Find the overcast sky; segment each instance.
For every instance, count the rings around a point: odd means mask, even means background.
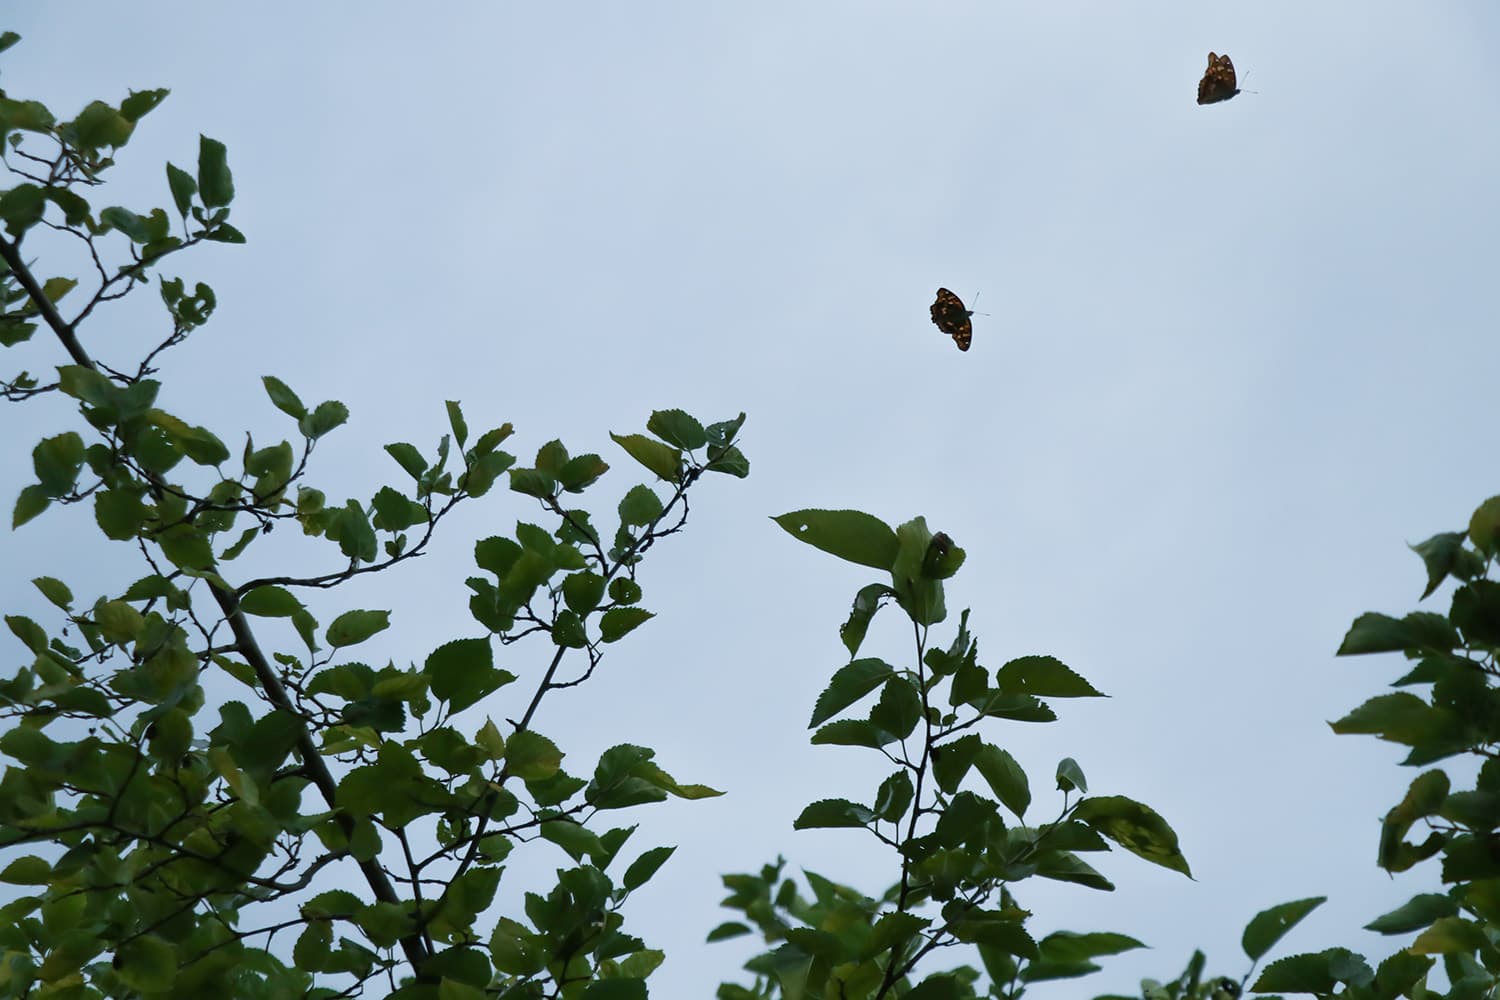
[[[167,361],[165,405],[231,442],[288,433],[258,379],[276,373],[308,400],[343,399],[354,418],[319,449],[314,480],[339,498],[403,479],[380,445],[408,439],[428,451],[445,428],[443,399],[463,400],[472,427],[514,421],[522,463],[553,436],[616,465],[592,495],[601,514],[639,477],[605,433],[639,431],[652,408],[679,406],[709,421],[744,412],[750,479],[704,482],[687,532],[653,549],[642,582],[656,619],[611,654],[596,682],[548,702],[538,723],[586,774],[603,746],[645,742],[675,776],[728,790],[723,799],[642,810],[633,849],[677,842],[679,853],[634,902],[626,926],[669,952],[652,994],[702,997],[735,972],[745,949],[700,943],[721,912],[718,873],[752,869],[775,855],[875,894],[893,879],[891,860],[855,831],[793,834],[791,819],[815,797],[867,797],[885,771],[869,752],[806,745],[813,697],[846,656],[836,634],[854,591],[875,576],[794,542],[767,518],[798,507],[859,507],[895,524],[919,513],[969,551],[947,603],[969,608],[988,665],[1031,652],[1058,655],[1112,698],[1059,706],[1060,724],[990,730],[1032,773],[1038,820],[1056,808],[1049,778],[1059,756],[1076,757],[1095,792],[1143,799],[1178,830],[1196,882],[1118,852],[1096,860],[1118,892],[1027,882],[1017,892],[1036,930],[1123,930],[1154,946],[1038,996],[1129,992],[1140,975],[1174,975],[1198,945],[1215,971],[1240,974],[1239,930],[1263,906],[1319,893],[1333,898],[1286,942],[1293,951],[1345,945],[1379,959],[1395,946],[1357,928],[1433,883],[1430,870],[1387,880],[1374,866],[1379,820],[1411,779],[1394,748],[1331,734],[1326,726],[1400,673],[1396,658],[1338,661],[1332,654],[1355,614],[1411,610],[1425,579],[1406,543],[1464,526],[1474,505],[1500,489],[1494,474],[1500,58],[1500,9],[1491,2],[1182,3],[331,4],[67,3],[12,0],[7,19],[25,40],[0,58],[4,87],[70,116],[85,100],[165,85],[174,93],[137,131],[104,203],[167,205],[162,160],[192,166],[200,130],[226,142],[238,192],[232,218],[250,242],[179,258],[178,271],[214,284],[221,308],[213,323]],[[393,607],[394,626],[364,658],[405,663],[474,628],[465,606],[473,540],[538,516],[525,498],[498,492],[451,522],[430,559],[338,594],[337,606]],[[30,576],[58,574],[89,599],[105,587],[94,547],[59,554],[88,515],[51,514],[0,541],[0,604],[34,610]],[[0,410],[0,480],[9,505],[36,440],[68,419],[47,405]],[[152,292],[84,328],[96,356],[123,360],[160,330]],[[977,302],[972,350],[960,354],[926,314],[939,285]],[[1248,94],[1205,108],[1193,101],[1209,50],[1232,55]],[[4,362],[45,372],[59,352],[40,337]],[[900,630],[875,630],[871,653],[906,658]],[[550,845],[517,854],[517,869],[565,863]],[[296,565],[322,568],[329,557],[277,537]],[[534,677],[542,649],[504,665]]]

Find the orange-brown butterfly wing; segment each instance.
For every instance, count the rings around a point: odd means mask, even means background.
[[[971,311],[967,310],[957,295],[945,288],[940,288],[930,309],[931,318],[940,331],[952,337],[961,351],[967,351],[971,343],[972,335]]]
[[[1231,98],[1239,92],[1235,70],[1228,55],[1219,56],[1210,51],[1208,58],[1208,66],[1199,84],[1197,102],[1201,105],[1220,102]]]

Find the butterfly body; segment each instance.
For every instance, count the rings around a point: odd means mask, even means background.
[[[1228,54],[1220,56],[1210,51],[1208,58],[1208,66],[1198,86],[1197,103],[1201,105],[1215,103],[1228,100],[1241,92],[1237,84],[1236,72]]]
[[[957,295],[945,288],[939,288],[930,310],[932,320],[941,332],[952,337],[960,351],[968,351],[972,338],[972,311],[967,309]]]

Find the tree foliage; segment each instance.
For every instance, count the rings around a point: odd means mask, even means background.
[[[545,442],[527,467],[503,448],[514,434],[508,422],[473,434],[460,404],[447,402],[448,431],[434,445],[388,444],[390,481],[367,497],[346,497],[314,479],[315,453],[350,416],[338,400],[306,404],[286,380],[265,376],[267,399],[290,420],[286,439],[231,451],[222,432],[158,406],[160,368],[212,317],[217,299],[209,286],[163,272],[203,242],[244,243],[230,219],[235,190],[225,145],[202,137],[194,170],[167,165],[169,208],[100,207],[99,189],[139,120],[167,95],[158,89],[90,105],[65,122],[39,102],[0,96],[0,136],[13,182],[0,196],[0,343],[13,348],[44,332],[61,350],[46,379],[23,371],[0,382],[0,394],[16,405],[63,395],[77,405],[73,424],[43,432],[11,516],[18,530],[40,516],[91,516],[105,539],[131,543],[141,561],[139,578],[117,593],[88,594],[95,581],[43,576],[33,582],[55,611],[48,621],[12,614],[4,620],[29,657],[1,679],[0,879],[23,890],[0,910],[0,995],[349,995],[622,997],[638,995],[662,954],[623,929],[622,905],[668,858],[671,848],[629,844],[633,826],[610,826],[611,813],[667,799],[719,794],[671,775],[649,748],[624,740],[576,774],[564,769],[564,751],[541,727],[546,696],[590,678],[609,649],[649,621],[640,571],[655,543],[684,529],[689,495],[707,472],[743,478],[749,466],[736,444],[744,416],[707,425],[677,409],[652,413],[645,431],[614,439],[650,475],[601,508],[591,489],[610,467],[600,455]],[[467,585],[474,629],[436,647],[421,664],[379,663],[379,638],[401,612],[338,605],[339,586],[366,574],[402,571],[458,505],[507,497],[533,511],[508,532],[478,540]],[[90,333],[112,303],[155,283],[165,312],[161,340],[129,365],[96,359]],[[550,890],[496,901],[511,852],[561,851],[570,860]],[[34,242],[62,234],[83,244],[95,269],[81,278],[48,276],[28,254]],[[299,529],[286,563],[323,569],[256,577],[236,562],[283,524]],[[496,661],[497,648],[510,664],[532,661],[527,681]],[[498,692],[511,718],[484,715]]]
[[[349,497],[317,476],[317,454],[352,416],[337,399],[308,404],[282,376],[261,378],[269,405],[288,419],[284,439],[257,444],[158,405],[173,348],[200,334],[219,304],[209,285],[168,271],[205,244],[247,241],[230,219],[236,191],[225,144],[200,136],[192,168],[167,163],[162,205],[115,206],[99,195],[118,156],[166,90],[91,102],[65,121],[40,102],[0,94],[0,151],[10,175],[0,194],[0,348],[33,352],[45,372],[0,375],[0,398],[33,413],[31,467],[16,482],[11,527],[63,517],[78,541],[125,542],[140,564],[131,583],[112,590],[63,570],[31,580],[49,613],[5,615],[15,659],[0,675],[0,883],[0,997],[357,996],[619,1000],[641,997],[664,954],[625,928],[624,903],[668,862],[675,847],[630,843],[635,827],[606,814],[719,792],[673,775],[632,732],[573,773],[564,768],[566,732],[544,725],[549,695],[592,679],[610,648],[650,621],[643,569],[656,543],[686,529],[689,498],[710,472],[743,479],[750,467],[738,444],[745,415],[707,424],[677,408],[653,411],[643,429],[609,437],[646,475],[600,503],[605,458],[551,439],[521,466],[510,422],[475,433],[460,403],[446,402],[447,431],[435,442],[386,444],[388,481],[368,496]],[[795,538],[881,576],[858,590],[838,634],[848,655],[811,707],[811,743],[879,756],[886,773],[876,786],[806,804],[794,827],[856,831],[889,851],[889,880],[870,893],[777,861],[723,879],[733,917],[709,933],[709,942],[760,935],[744,981],[721,984],[720,1000],[1019,998],[1042,985],[1092,974],[1106,957],[1141,947],[1141,930],[1050,930],[1020,899],[1032,877],[1110,892],[1114,884],[1088,859],[1116,848],[1188,876],[1175,831],[1153,808],[1120,794],[1094,794],[1077,759],[1059,760],[1044,795],[1013,754],[1024,725],[1055,721],[1058,700],[1101,695],[1081,674],[1048,654],[1024,653],[982,663],[969,609],[951,617],[944,584],[963,568],[965,550],[919,517],[894,527],[862,511],[806,509],[774,518]],[[1250,966],[1240,978],[1208,976],[1201,951],[1174,980],[1141,983],[1144,1000],[1230,1000],[1245,991],[1373,999],[1490,997],[1500,990],[1500,686],[1500,581],[1500,496],[1481,504],[1467,527],[1412,546],[1426,567],[1425,599],[1453,580],[1448,612],[1360,616],[1338,650],[1345,655],[1401,652],[1410,664],[1400,679],[1332,725],[1408,747],[1405,764],[1423,769],[1381,825],[1378,861],[1392,875],[1439,859],[1445,892],[1419,894],[1367,928],[1412,941],[1376,965],[1341,947],[1283,957],[1254,970],[1323,897],[1287,901],[1254,915],[1240,942]],[[348,605],[345,584],[371,573],[401,574],[460,504],[507,502],[508,530],[476,541],[466,584],[472,628],[404,667],[376,652],[404,611]],[[154,284],[163,310],[160,333],[138,357],[104,358],[113,342],[95,334],[115,303]],[[870,624],[882,611],[910,625],[910,648],[866,651]],[[512,890],[507,867],[543,867],[560,852],[568,861],[540,891]],[[53,274],[58,247],[83,249],[81,274]],[[319,567],[257,574],[242,559],[252,548],[273,565]]]

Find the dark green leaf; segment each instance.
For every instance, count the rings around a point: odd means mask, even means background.
[[[52,577],[44,576],[33,578],[32,582],[47,600],[63,610],[68,610],[73,600],[72,592],[63,582]]]
[[[675,851],[676,847],[656,847],[645,852],[625,870],[622,880],[623,889],[631,891],[646,883],[660,868]]]
[[[1458,904],[1451,898],[1443,894],[1426,893],[1417,895],[1400,907],[1383,915],[1366,925],[1365,929],[1387,935],[1408,933],[1425,928],[1438,919],[1458,915]]]
[[[1051,656],[1031,655],[1011,660],[996,672],[996,687],[1008,694],[1025,694],[1037,697],[1102,697],[1103,695],[1078,674]]]
[[[1345,949],[1335,948],[1320,953],[1298,955],[1276,961],[1268,965],[1251,989],[1258,993],[1275,991],[1329,994],[1341,983],[1367,985],[1373,978],[1373,974],[1361,957]]]
[[[466,444],[468,433],[468,427],[463,417],[460,402],[450,400],[445,403],[446,409],[454,439],[461,449]]]
[[[206,208],[216,208],[229,205],[234,196],[232,176],[227,163],[227,152],[223,143],[201,135],[198,168],[198,183],[203,203]]]
[[[585,454],[570,459],[557,471],[556,478],[566,492],[580,493],[597,481],[610,467],[596,454]]]
[[[131,91],[128,97],[121,103],[120,110],[121,114],[131,122],[136,122],[160,104],[170,92],[165,89],[153,89],[142,91]]]
[[[304,610],[304,605],[290,592],[278,586],[262,586],[251,590],[240,598],[240,609],[246,614],[264,617],[289,617],[298,612]]]
[[[53,497],[64,496],[71,492],[82,467],[84,458],[84,445],[80,436],[72,431],[40,441],[33,451],[33,466],[40,485]]]
[[[45,200],[42,189],[34,184],[22,183],[0,194],[0,218],[5,221],[7,229],[13,237],[18,237],[41,219],[45,210]]]
[[[1442,616],[1430,613],[1416,612],[1400,620],[1376,613],[1365,613],[1355,620],[1338,651],[1338,655],[1350,655],[1419,649],[1426,649],[1436,652],[1446,652],[1460,645],[1459,638],[1452,625]]]
[[[180,216],[186,218],[192,206],[192,200],[197,191],[197,184],[192,175],[168,162],[166,169],[170,188],[173,199]]]
[[[714,446],[710,446],[708,453],[709,462],[704,466],[705,470],[733,476],[742,479],[747,477],[749,473],[749,461],[737,447],[730,447],[721,450]]]
[[[794,829],[835,828],[847,827],[860,828],[872,823],[876,817],[874,812],[867,807],[844,799],[828,799],[815,802],[807,806],[794,822]]]
[[[629,490],[619,504],[619,513],[621,521],[624,525],[639,526],[647,525],[662,514],[664,507],[659,497],[649,488],[643,485],[638,485]]]
[[[1309,913],[1326,901],[1326,897],[1318,896],[1280,904],[1262,911],[1249,921],[1242,935],[1242,947],[1246,954],[1253,962],[1258,961],[1293,927]]]
[[[1030,801],[1029,783],[1025,772],[1008,752],[994,745],[984,744],[974,758],[974,765],[1000,801],[1018,818],[1023,818]]]
[[[896,534],[887,524],[872,516],[856,510],[828,510],[808,509],[786,513],[773,519],[778,525],[798,539],[845,560],[876,569],[889,570],[894,564],[898,550]]]
[[[698,449],[708,443],[708,437],[701,423],[681,409],[667,409],[653,412],[647,423],[647,430],[669,444],[687,451]]]
[[[196,570],[208,570],[214,565],[214,558],[209,540],[197,529],[189,524],[182,523],[171,526],[158,534],[155,540],[168,560],[181,569]]]
[[[13,530],[40,514],[51,502],[46,489],[36,483],[21,489],[13,510],[12,524]]]
[[[448,703],[453,712],[460,711],[474,704],[502,686],[515,680],[515,675],[493,667],[493,650],[489,639],[472,638],[451,641],[437,648],[426,660],[424,670],[431,680],[431,689],[434,696]]]
[[[894,668],[880,659],[867,658],[853,661],[836,671],[827,688],[819,695],[808,728],[814,728],[865,696],[894,674]]]
[[[636,607],[617,607],[606,612],[600,617],[600,634],[604,642],[615,642],[654,616],[651,612]]]
[[[420,480],[427,467],[427,462],[413,445],[403,442],[396,442],[385,446],[386,452],[392,456],[413,479]]]
[[[1428,574],[1428,583],[1421,596],[1424,599],[1432,594],[1448,575],[1452,569],[1467,537],[1467,533],[1462,531],[1436,534],[1419,544],[1408,546],[1422,558]]]

